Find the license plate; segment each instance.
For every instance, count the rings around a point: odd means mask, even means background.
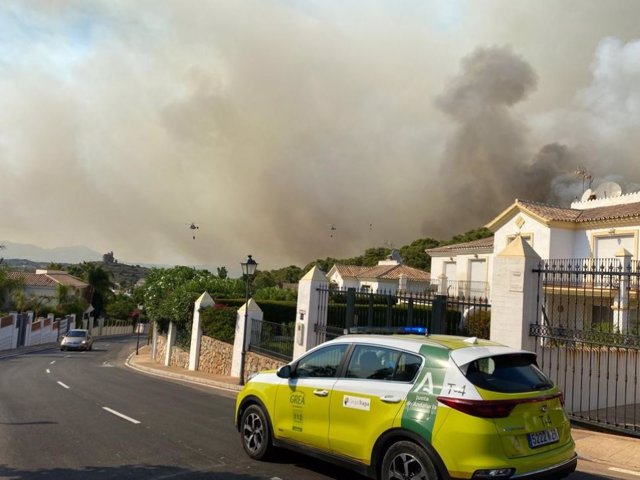
[[[530,449],[534,449],[548,444],[555,443],[559,441],[559,436],[558,432],[556,428],[545,430],[528,434],[528,441]]]

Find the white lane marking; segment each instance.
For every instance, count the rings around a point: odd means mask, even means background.
[[[121,413],[107,407],[101,407],[105,410],[130,422],[136,424],[140,424],[141,422],[137,420],[127,416]]]
[[[50,374],[50,369],[46,369],[46,373],[49,374]]]
[[[56,382],[61,386],[66,389],[70,389],[70,387],[62,382],[60,381]]]
[[[52,365],[56,363],[56,361],[54,360],[50,362],[50,365]]]
[[[608,469],[615,472],[620,473],[622,473],[636,476],[640,476],[640,472],[629,470],[613,467],[609,467]]]

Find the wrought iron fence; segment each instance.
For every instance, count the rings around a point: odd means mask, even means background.
[[[615,259],[576,259],[543,261],[534,272],[538,273],[539,293],[538,303],[540,315],[530,327],[530,335],[536,338],[536,350],[540,366],[564,391],[567,411],[573,420],[640,436],[640,397],[638,390],[640,363],[640,336],[638,320],[640,316],[640,272],[638,261]]]
[[[294,328],[293,324],[282,324],[259,320],[252,319],[251,324],[251,332],[249,350],[279,359],[290,361],[293,356]]]
[[[316,326],[317,343],[348,333],[367,331],[372,332],[388,332],[407,327],[424,327],[432,334],[457,334],[468,333],[469,322],[465,322],[470,315],[478,317],[484,311],[484,320],[487,326],[486,333],[487,338],[490,306],[486,298],[449,297],[431,293],[393,292],[389,291],[367,292],[357,291],[352,288],[344,289],[320,288],[319,318],[326,318],[326,322]]]

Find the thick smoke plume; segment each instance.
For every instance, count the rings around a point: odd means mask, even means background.
[[[306,263],[320,256],[348,257],[384,243],[399,246],[421,237],[444,238],[484,224],[517,198],[569,203],[580,191],[581,180],[571,173],[581,164],[594,175],[594,183],[612,176],[636,183],[640,117],[639,43],[602,38],[611,31],[623,38],[640,38],[633,1],[614,13],[599,1],[584,9],[549,0],[528,12],[529,29],[521,29],[522,11],[508,2],[414,2],[317,2],[211,1],[203,2],[111,1],[5,1],[0,8],[0,220],[0,240],[50,247],[82,244],[126,262],[227,266],[233,275],[250,252],[264,269]],[[551,18],[564,19],[562,28],[548,28]],[[194,241],[188,225],[193,221],[200,225]],[[512,44],[512,48],[478,46]]]

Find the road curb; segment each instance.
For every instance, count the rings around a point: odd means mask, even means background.
[[[238,392],[243,388],[239,385],[235,385],[223,382],[176,373],[152,368],[136,364],[132,359],[135,355],[133,351],[125,361],[125,365],[130,368],[137,371],[162,378],[170,378],[184,382],[220,389],[232,392]]]

